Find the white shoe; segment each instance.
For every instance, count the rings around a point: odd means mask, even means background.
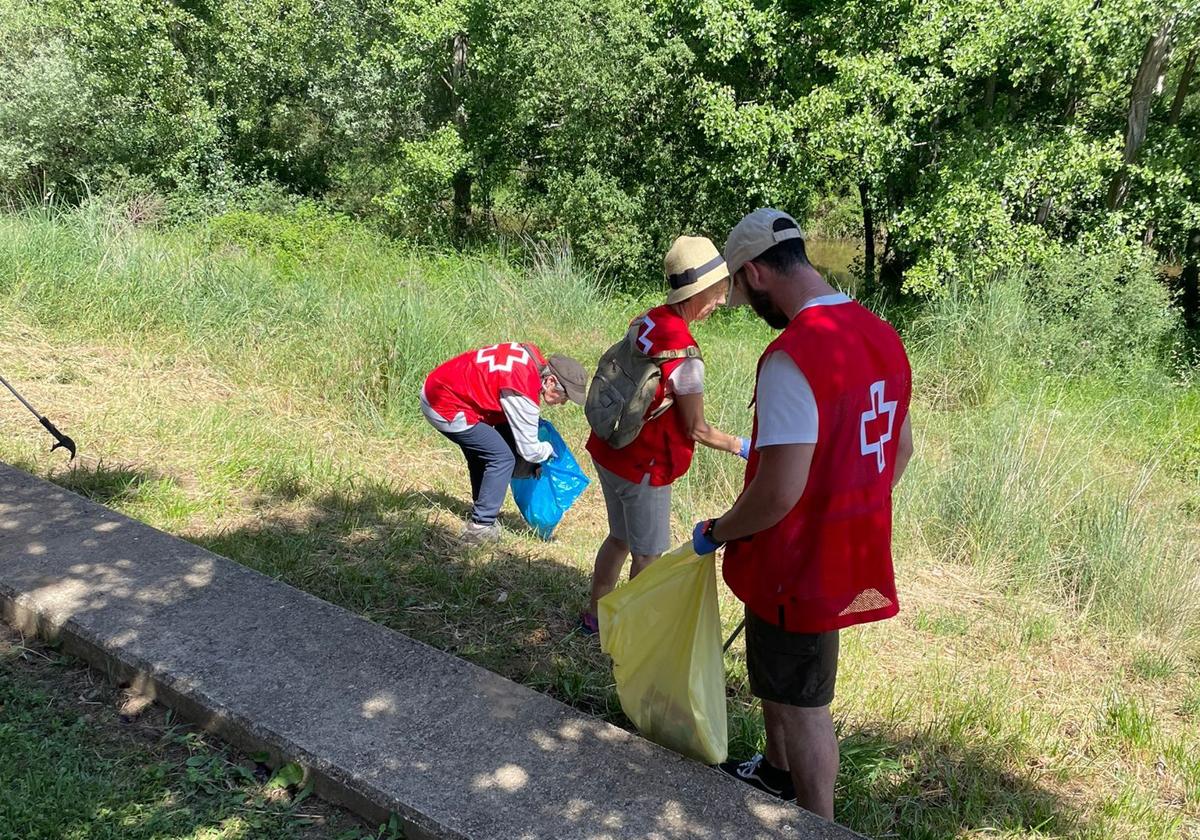
[[[463,542],[472,545],[496,542],[500,540],[501,532],[499,524],[494,522],[490,525],[484,525],[469,520],[462,533],[461,538]]]

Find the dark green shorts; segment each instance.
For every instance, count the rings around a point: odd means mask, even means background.
[[[746,614],[745,637],[748,674],[752,693],[761,699],[792,706],[814,708],[829,705],[834,697],[839,651],[839,634],[837,630],[814,634],[792,633],[759,618],[747,609]]]

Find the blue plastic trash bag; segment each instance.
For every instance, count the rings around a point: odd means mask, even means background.
[[[543,540],[548,540],[565,513],[588,485],[589,481],[554,426],[548,420],[540,419],[538,434],[539,440],[549,442],[556,453],[550,460],[542,464],[540,478],[514,478],[511,482],[513,497],[523,517]]]

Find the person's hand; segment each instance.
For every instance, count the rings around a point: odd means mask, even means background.
[[[714,553],[722,544],[716,541],[712,536],[712,530],[716,522],[715,518],[696,522],[692,537],[692,546],[694,553],[700,556]]]
[[[737,454],[744,460],[748,460],[751,449],[751,439],[743,437],[739,438],[740,442],[740,448]]]

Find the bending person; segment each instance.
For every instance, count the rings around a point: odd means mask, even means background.
[[[504,343],[469,351],[439,365],[427,377],[420,393],[421,411],[432,426],[460,447],[467,462],[471,485],[473,507],[462,536],[466,542],[496,541],[500,535],[497,518],[510,482],[518,465],[540,465],[555,455],[550,444],[538,439],[540,404],[557,405],[570,401],[583,405],[588,375],[576,360],[556,354],[546,359],[534,344]]]

